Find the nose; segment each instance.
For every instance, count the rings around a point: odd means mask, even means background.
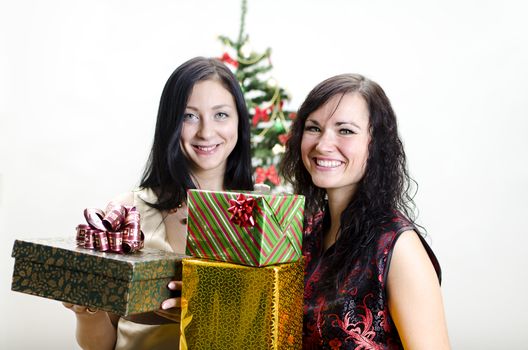
[[[320,152],[324,153],[328,153],[333,151],[335,148],[335,137],[329,131],[325,130],[325,131],[321,133],[316,145],[315,149]]]
[[[197,132],[196,134],[199,138],[206,139],[210,138],[214,133],[214,126],[211,120],[207,117],[204,117],[200,119],[200,120]]]

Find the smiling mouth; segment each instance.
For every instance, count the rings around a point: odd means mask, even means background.
[[[202,153],[208,153],[212,152],[217,148],[221,145],[220,144],[217,144],[208,146],[197,145],[193,145],[193,148],[198,151]]]
[[[313,158],[314,161],[317,166],[325,168],[334,168],[339,167],[339,166],[344,163],[342,161],[334,160],[324,160],[316,158]]]

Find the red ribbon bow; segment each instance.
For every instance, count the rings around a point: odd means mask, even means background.
[[[144,236],[140,229],[140,217],[139,213],[135,207],[125,206],[111,202],[107,206],[105,211],[97,208],[85,208],[84,215],[88,225],[84,224],[77,225],[77,246],[82,248],[93,249],[100,251],[110,251],[118,253],[130,253],[140,250],[144,245]]]
[[[256,108],[255,106],[255,111],[254,115],[252,119],[253,123],[253,127],[256,127],[260,121],[264,121],[265,122],[270,120],[270,115],[273,109],[271,106],[267,108],[261,109],[257,106]]]
[[[237,68],[239,64],[238,61],[237,61],[230,56],[226,51],[220,58],[221,61],[232,65],[233,67]]]
[[[242,227],[253,227],[255,224],[255,220],[253,217],[253,211],[256,205],[256,200],[252,197],[246,197],[242,194],[239,194],[236,200],[232,199],[228,199],[231,206],[227,209],[233,215],[229,218],[231,222]]]
[[[255,171],[256,175],[255,183],[263,183],[267,180],[268,180],[275,185],[279,185],[280,183],[280,179],[277,171],[274,165],[273,164],[267,169],[266,169],[262,167],[257,167]]]

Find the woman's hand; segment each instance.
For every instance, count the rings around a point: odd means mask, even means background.
[[[181,306],[181,296],[176,297],[168,299],[163,302],[161,306],[161,309],[165,310],[173,308],[180,308]],[[182,281],[171,281],[168,285],[168,289],[175,292],[177,292],[173,294],[181,295],[180,294],[182,287]]]
[[[181,296],[170,298],[163,301],[161,305],[161,309],[156,311],[156,314],[160,315],[173,321],[179,322],[181,317]],[[182,281],[171,281],[167,286],[169,290],[173,291],[175,295],[179,295],[182,288]]]
[[[63,302],[63,306],[73,311],[75,314],[77,320],[76,333],[76,339],[81,348],[86,350],[95,349],[99,350],[108,349],[114,349],[117,337],[116,328],[119,317],[117,315],[84,306]]]
[[[98,311],[97,309],[93,309],[85,306],[76,305],[71,303],[63,302],[63,306],[71,310],[78,315],[95,315]]]

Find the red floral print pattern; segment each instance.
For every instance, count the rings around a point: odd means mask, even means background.
[[[333,252],[333,247],[323,252],[323,214],[319,213],[306,221],[303,248],[306,266],[305,271],[305,294],[303,334],[303,349],[352,349],[361,350],[404,349],[388,309],[385,286],[389,264],[394,245],[400,233],[416,228],[398,212],[391,223],[385,226],[375,240],[356,261],[353,268],[344,282],[335,293],[321,292],[320,284],[328,277],[325,260],[329,258]],[[440,278],[440,269],[437,259],[425,241],[420,237]]]

